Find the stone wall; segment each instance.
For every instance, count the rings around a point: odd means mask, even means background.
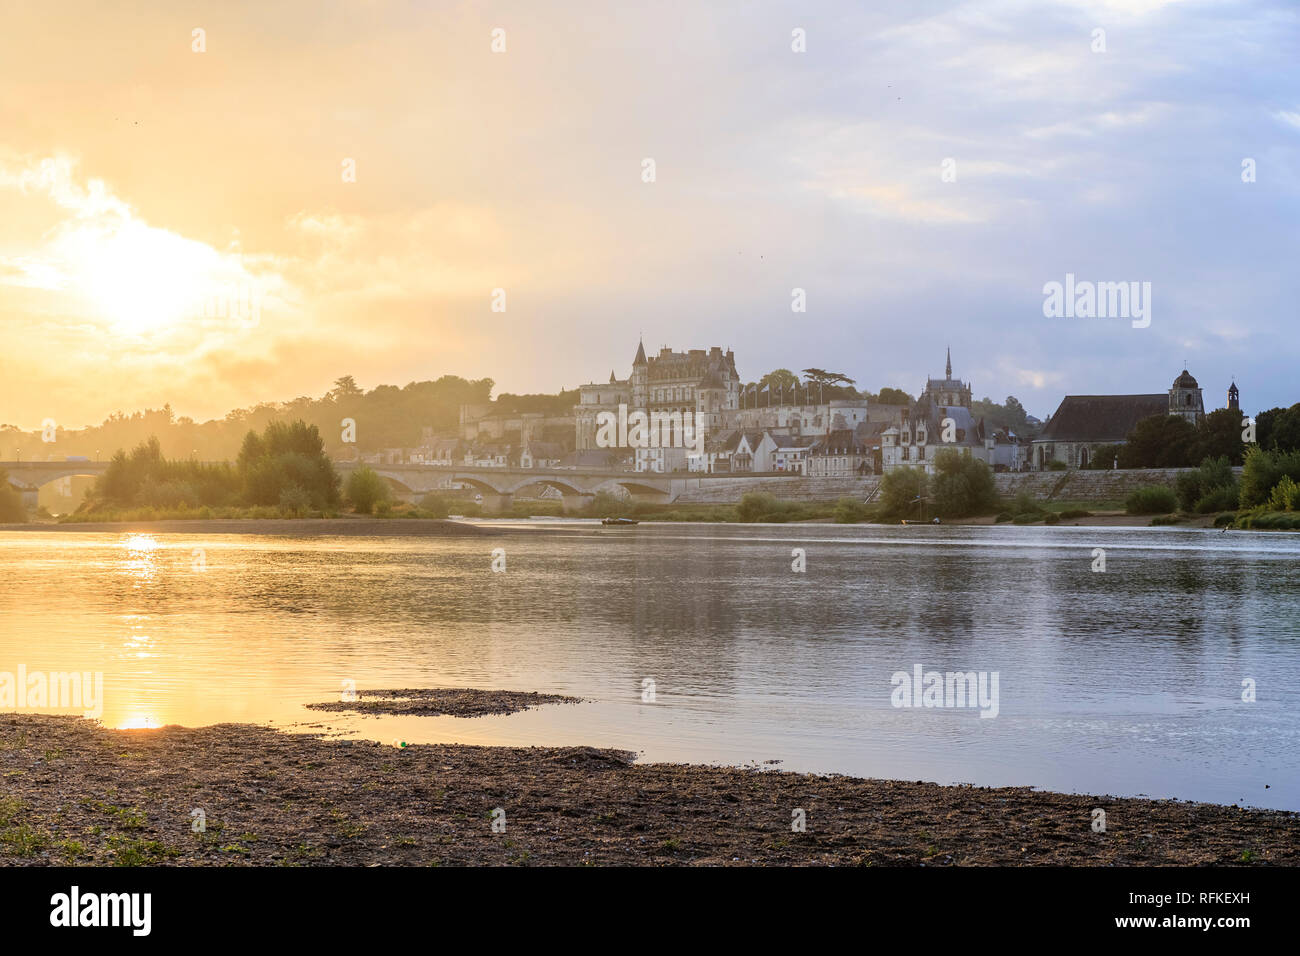
[[[1184,469],[1137,469],[1133,470],[1077,470],[994,474],[994,480],[999,498],[1010,501],[1024,490],[1040,501],[1066,500],[1075,501],[1120,501],[1140,486],[1156,484],[1174,488],[1177,477]],[[853,497],[864,500],[876,494],[879,484],[879,477],[854,478],[757,477],[749,478],[735,476],[723,478],[691,479],[675,500],[682,503],[736,503],[747,492],[766,492],[780,499],[797,500],[832,501],[842,497]]]

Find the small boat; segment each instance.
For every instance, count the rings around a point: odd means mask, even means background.
[[[638,520],[622,517],[607,517],[602,519],[601,524],[607,526],[633,526],[639,524]]]

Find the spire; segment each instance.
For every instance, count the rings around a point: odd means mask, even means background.
[[[634,366],[645,365],[647,364],[647,360],[642,341],[639,340],[638,348],[634,362]]]
[[[609,381],[610,384],[616,384],[616,379],[613,370],[611,370]]]
[[[951,380],[952,376],[951,355],[950,346],[947,350],[946,375],[947,379]]]

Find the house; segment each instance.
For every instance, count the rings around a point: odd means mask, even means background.
[[[446,437],[442,438],[429,436],[420,450],[423,456],[424,463],[433,465],[446,466],[453,466],[462,462],[468,449],[468,445],[460,439],[455,437]]]
[[[464,464],[473,467],[488,467],[497,468],[518,467],[519,457],[510,444],[488,442],[472,446],[465,454]]]
[[[772,445],[769,455],[769,464],[765,470],[802,475],[806,474],[806,456],[817,439],[814,435],[774,435],[767,433]]]
[[[611,449],[581,449],[569,453],[560,460],[555,467],[566,470],[627,470],[627,461],[621,455]]]
[[[709,473],[749,473],[769,470],[772,451],[777,447],[769,432],[755,430],[751,431],[733,430],[711,440],[706,440],[704,453],[692,452],[688,457],[688,470]]]
[[[519,467],[526,469],[539,468],[555,468],[565,456],[563,448],[558,442],[532,441],[527,441],[519,458]]]
[[[805,455],[805,473],[810,477],[853,477],[873,474],[872,448],[861,433],[859,428],[836,430],[818,439],[810,446]]]

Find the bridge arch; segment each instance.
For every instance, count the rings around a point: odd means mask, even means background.
[[[592,490],[596,492],[603,491],[614,493],[621,491],[635,501],[663,504],[671,502],[673,498],[672,494],[667,490],[645,481],[629,478],[627,479],[613,479],[602,483]]]
[[[458,484],[467,485],[484,494],[499,495],[512,493],[508,490],[504,490],[500,489],[478,477],[457,474],[452,476],[452,481]]]
[[[375,473],[385,480],[393,491],[404,494],[414,494],[415,490],[402,481],[390,474],[377,469]]]
[[[577,495],[588,495],[592,493],[570,482],[551,477],[541,476],[543,477],[530,477],[516,483],[509,489],[510,493],[517,493],[530,486],[537,485],[553,488],[557,490],[566,497]]]

